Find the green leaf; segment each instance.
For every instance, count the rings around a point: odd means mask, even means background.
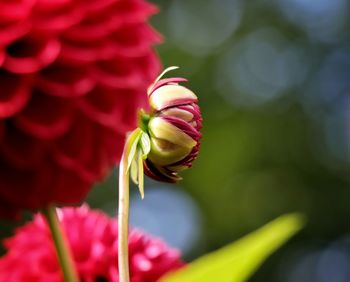
[[[304,226],[304,217],[296,213],[282,216],[276,219],[258,230],[235,242],[219,250],[199,258],[185,268],[170,274],[161,279],[161,282],[211,282],[215,281],[226,282],[239,282],[246,281],[264,261],[264,260],[296,233]]]

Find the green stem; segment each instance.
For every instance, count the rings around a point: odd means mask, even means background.
[[[129,210],[129,175],[127,169],[128,144],[127,140],[120,164],[119,171],[119,193],[118,216],[118,258],[119,280],[121,282],[130,282],[129,272],[128,249],[128,232]]]
[[[128,242],[129,216],[129,168],[131,163],[135,157],[137,150],[138,143],[141,137],[142,132],[140,128],[136,128],[134,131],[129,134],[126,140],[123,151],[122,157],[120,162],[119,171],[119,192],[118,215],[118,262],[119,278],[119,282],[130,282],[129,269]]]
[[[57,216],[56,209],[54,206],[50,205],[43,212],[49,226],[52,236],[55,245],[56,251],[63,275],[65,282],[77,282],[79,281],[70,251],[70,250],[66,242],[67,242],[63,233]]]

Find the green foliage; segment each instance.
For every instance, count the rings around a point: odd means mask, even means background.
[[[276,219],[258,230],[235,242],[219,250],[199,258],[187,267],[177,272],[171,274],[165,277],[160,281],[165,282],[211,282],[215,281],[226,282],[240,282],[245,281],[250,277],[269,255],[270,255],[303,227],[304,223],[304,217],[299,214],[287,214]]]

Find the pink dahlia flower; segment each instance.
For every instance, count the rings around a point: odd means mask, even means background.
[[[64,208],[58,211],[61,224],[66,233],[80,279],[85,282],[118,282],[117,243],[117,221],[98,211],[92,211],[86,205],[79,208]],[[33,221],[18,229],[13,237],[6,240],[4,244],[8,251],[6,255],[0,259],[0,282],[62,282],[62,278],[50,232],[43,217],[37,213]],[[131,282],[154,282],[167,272],[178,269],[184,265],[177,250],[169,248],[160,240],[149,236],[137,230],[131,230],[129,237],[129,253]]]
[[[22,209],[36,209],[50,203],[71,204],[82,200],[94,182],[102,177],[106,172],[120,158],[125,132],[135,127],[137,109],[146,105],[147,98],[146,89],[159,71],[159,62],[152,48],[153,44],[159,42],[159,36],[147,23],[149,16],[156,12],[156,7],[143,0],[20,0],[16,1],[0,1],[0,216],[8,215]]]

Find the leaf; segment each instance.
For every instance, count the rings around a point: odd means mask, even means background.
[[[226,282],[239,282],[246,281],[264,261],[264,260],[296,233],[304,226],[304,217],[296,213],[282,216],[269,223],[260,229],[233,243],[219,250],[199,258],[188,266],[176,272],[170,274],[161,279],[161,282],[211,282],[215,281]]]

